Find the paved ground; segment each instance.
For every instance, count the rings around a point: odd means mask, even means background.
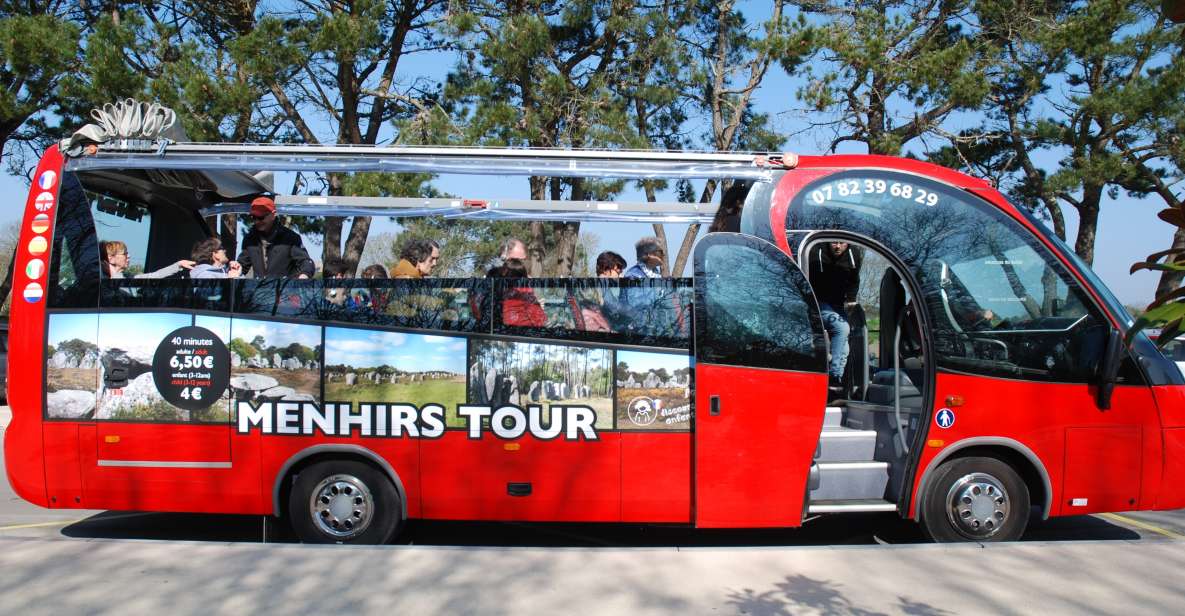
[[[0,493],[0,613],[243,613],[247,611],[429,613],[585,613],[861,614],[1094,613],[1162,614],[1178,612],[1185,601],[1185,513],[1178,511],[1064,518],[1035,524],[1022,542],[1006,545],[935,545],[926,543],[914,525],[891,515],[834,516],[815,519],[800,529],[773,531],[707,531],[645,526],[425,523],[413,524],[393,547],[306,546],[293,544],[284,529],[268,528],[269,543],[263,543],[264,525],[258,517],[45,510],[17,500],[4,481]],[[7,423],[7,408],[0,408],[0,432]]]

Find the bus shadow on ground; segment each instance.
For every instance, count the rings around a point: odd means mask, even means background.
[[[501,547],[723,547],[918,544],[930,542],[917,524],[892,514],[849,514],[841,516],[824,516],[809,520],[803,527],[787,529],[698,529],[669,525],[411,521],[394,540],[395,545]],[[82,539],[128,539],[249,543],[297,543],[285,520],[260,516],[196,514],[117,512],[107,511],[62,528],[63,536]],[[1141,534],[1097,517],[1079,516],[1046,520],[1034,519],[1022,541],[1139,540]]]

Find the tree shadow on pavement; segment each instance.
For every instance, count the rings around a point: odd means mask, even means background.
[[[877,611],[861,608],[845,595],[841,585],[799,574],[787,577],[771,590],[760,592],[748,588],[729,593],[727,603],[738,613],[753,616],[785,616],[804,613],[814,613],[850,616],[881,616],[894,613],[934,616],[949,615],[955,613],[901,596],[897,596],[897,604],[887,611]]]

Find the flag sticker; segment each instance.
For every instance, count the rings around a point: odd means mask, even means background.
[[[24,290],[24,297],[27,302],[31,303],[35,303],[41,300],[43,296],[43,289],[41,285],[37,283],[29,283]]]
[[[42,192],[35,198],[35,206],[39,212],[45,212],[53,207],[54,197],[50,192]]]
[[[47,214],[42,213],[36,215],[33,219],[31,226],[32,231],[39,234],[47,231],[50,225],[50,220]]]
[[[28,264],[26,268],[26,273],[29,278],[34,280],[39,279],[45,274],[45,262],[40,259],[32,259]]]
[[[41,236],[36,236],[29,242],[28,249],[31,255],[36,256],[40,256],[46,252],[48,245],[46,239]]]
[[[57,176],[56,172],[52,170],[47,170],[40,175],[38,179],[38,185],[43,190],[50,190],[56,184]]]

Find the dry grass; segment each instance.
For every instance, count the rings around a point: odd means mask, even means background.
[[[82,390],[92,392],[97,391],[100,370],[96,368],[85,369],[79,368],[58,368],[48,367],[47,372],[47,392],[54,392],[64,390]]]

